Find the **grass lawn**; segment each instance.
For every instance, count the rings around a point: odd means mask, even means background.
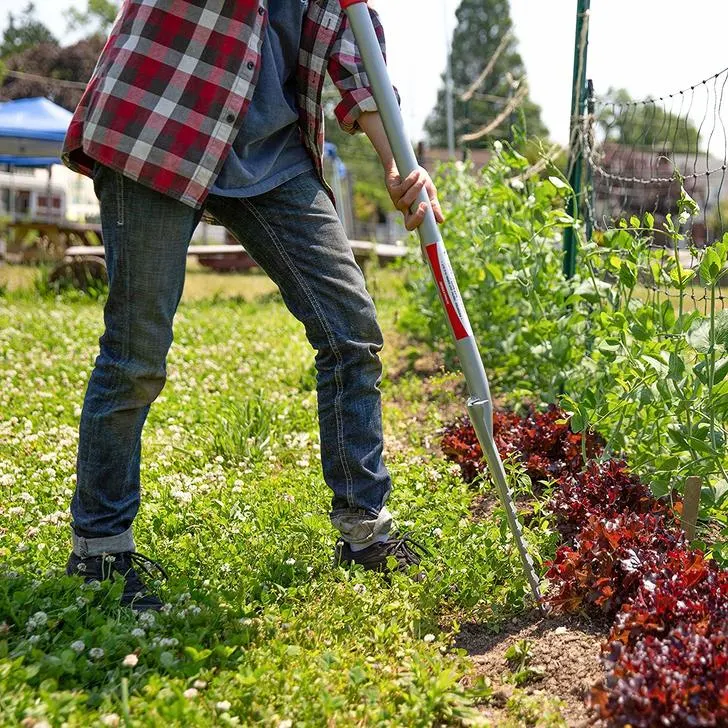
[[[27,266],[11,265],[0,263],[0,290],[5,289],[9,291],[16,291],[30,288],[34,280],[38,273],[38,268]]]
[[[26,269],[0,268],[0,284],[10,282],[0,305],[0,726],[190,726],[194,725],[339,726],[423,726],[482,721],[492,690],[474,679],[471,660],[453,644],[461,622],[499,627],[523,609],[527,588],[501,518],[474,519],[470,508],[477,494],[437,452],[437,426],[465,405],[452,374],[426,376],[413,365],[420,353],[394,329],[401,284],[395,273],[377,274],[372,282],[386,338],[383,392],[389,466],[396,484],[390,503],[399,525],[434,551],[423,582],[334,569],[331,564],[335,535],[328,522],[329,494],[320,474],[312,355],[301,326],[286,311],[267,280],[257,275],[221,276],[192,269],[177,319],[166,387],[150,414],[145,432],[142,474],[143,502],[135,527],[138,550],[164,563],[171,575],[160,591],[168,605],[162,614],[134,616],[113,606],[120,585],[89,588],[62,573],[70,549],[68,503],[74,487],[78,416],[102,327],[101,302],[38,296]],[[503,716],[503,725],[564,725],[550,701],[543,697],[523,718],[524,702],[516,700]],[[545,558],[554,540],[547,520],[531,520],[529,535]]]

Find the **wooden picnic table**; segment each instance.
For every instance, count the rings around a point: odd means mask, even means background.
[[[225,244],[223,245],[191,245],[188,249],[188,256],[196,256],[203,263],[217,269],[225,269],[225,259],[234,257],[236,263],[244,260],[243,256],[247,256],[251,262],[249,266],[241,262],[240,267],[251,267],[256,264],[247,255],[244,246],[237,244]],[[350,240],[356,261],[363,267],[368,261],[375,258],[380,266],[406,256],[407,250],[405,246],[375,243],[367,241]],[[103,246],[72,246],[65,250],[65,261],[72,261],[87,258],[103,259],[106,255]],[[221,265],[215,265],[215,259],[220,259]]]
[[[17,256],[21,262],[33,262],[41,260],[58,260],[62,259],[67,250],[78,243],[85,247],[97,247],[101,239],[101,225],[92,223],[81,223],[64,220],[46,220],[22,220],[9,223],[8,228],[12,233],[12,238],[8,241],[7,252],[9,256]],[[28,238],[33,233],[38,233],[38,238],[29,245]]]

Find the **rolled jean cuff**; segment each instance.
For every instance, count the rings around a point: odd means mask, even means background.
[[[126,552],[135,550],[135,546],[131,527],[122,533],[114,536],[95,538],[87,538],[80,536],[72,529],[73,545],[73,552],[81,558],[97,556],[103,554],[110,554]]]
[[[391,514],[386,508],[382,508],[377,515],[362,509],[345,509],[333,511],[330,516],[333,526],[340,531],[342,539],[348,543],[358,545],[367,545],[372,543],[380,537],[389,533],[392,527],[393,519]]]

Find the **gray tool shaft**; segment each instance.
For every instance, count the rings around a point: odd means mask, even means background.
[[[503,465],[493,438],[492,415],[492,404],[487,377],[449,260],[426,192],[422,190],[415,207],[421,202],[427,203],[426,216],[418,230],[423,254],[427,260],[436,283],[464,373],[469,393],[467,408],[503,507],[534,597],[540,603],[539,579],[526,546]],[[419,167],[405,130],[402,117],[366,3],[362,0],[341,0],[354,34],[399,172],[403,178]]]

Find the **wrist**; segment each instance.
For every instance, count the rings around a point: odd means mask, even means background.
[[[393,156],[388,155],[381,158],[382,165],[386,176],[394,176],[398,174],[397,166]]]

